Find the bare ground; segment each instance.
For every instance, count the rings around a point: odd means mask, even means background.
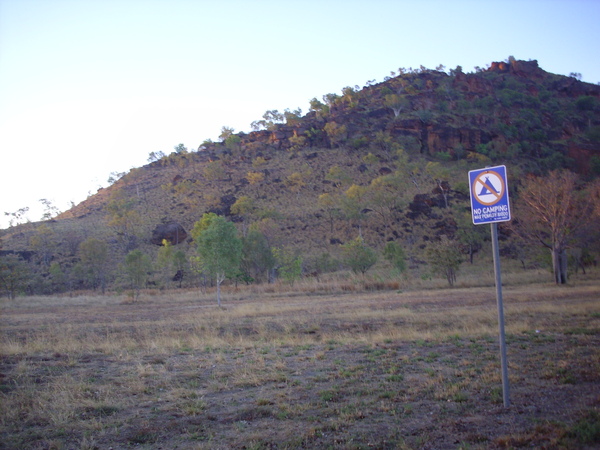
[[[212,299],[146,297],[135,304],[97,297],[2,304],[2,357],[0,363],[0,448],[184,448],[413,448],[436,449],[461,448],[598,448],[600,444],[600,286],[582,285],[561,289],[550,286],[516,287],[505,291],[511,407],[503,407],[493,293],[467,289],[399,293],[395,292],[279,296],[239,295],[222,310],[212,307]]]

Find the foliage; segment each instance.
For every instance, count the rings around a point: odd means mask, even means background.
[[[457,275],[462,259],[461,253],[456,241],[451,240],[446,236],[441,236],[440,241],[431,242],[426,251],[426,258],[431,267],[433,272],[445,276],[450,286],[453,286],[456,281]]]
[[[148,256],[138,249],[136,249],[131,251],[126,255],[124,269],[130,283],[132,289],[135,293],[135,298],[139,297],[141,288],[145,286],[148,280],[150,272],[152,268],[151,262]]]
[[[233,223],[227,221],[224,217],[210,213],[204,214],[199,222],[197,222],[192,233],[196,244],[202,270],[216,281],[217,289],[217,297],[218,305],[221,306],[220,286],[225,279],[234,277],[239,274],[239,268],[242,256],[242,242],[237,236],[237,231]]]
[[[79,261],[77,272],[80,274],[78,278],[93,289],[100,288],[103,294],[106,288],[110,269],[108,254],[108,247],[106,243],[100,240],[93,238],[90,238],[80,243],[78,250]]]
[[[135,207],[137,202],[134,198],[126,197],[124,191],[115,191],[111,199],[106,206],[109,217],[108,227],[112,228],[117,237],[119,244],[124,251],[130,250],[136,246],[137,235],[141,221],[141,217]]]
[[[167,239],[163,239],[162,244],[158,251],[156,261],[156,265],[159,272],[160,272],[164,282],[167,287],[169,286],[173,276],[174,257],[173,246]]]
[[[540,244],[550,250],[552,258],[553,272],[553,277],[556,284],[563,284],[567,282],[567,249],[574,246],[583,235],[589,235],[588,226],[598,223],[594,213],[596,199],[593,192],[586,192],[580,188],[578,175],[566,170],[556,170],[543,177],[529,177],[525,180],[523,188],[516,204],[517,208],[515,216],[518,220],[516,228],[520,235],[528,241]],[[596,186],[590,186],[591,190]]]
[[[277,273],[282,279],[288,282],[293,286],[295,281],[299,280],[302,275],[302,270],[303,260],[301,256],[287,248],[274,248],[273,251],[277,264]]]
[[[17,255],[9,254],[0,257],[0,290],[7,295],[9,299],[15,299],[16,295],[24,289],[30,276],[30,271],[26,262]]]
[[[403,273],[406,269],[406,258],[405,251],[399,243],[395,241],[391,241],[386,244],[383,253],[383,255],[386,260],[389,261],[393,268],[399,272],[399,273]]]
[[[332,146],[340,146],[346,141],[347,137],[347,129],[346,125],[342,124],[338,124],[335,122],[329,122],[324,126],[324,131],[326,132]]]
[[[377,253],[371,247],[367,246],[362,237],[358,237],[342,246],[343,262],[355,273],[360,273],[364,275],[378,260]]]
[[[269,279],[269,273],[275,267],[276,261],[272,250],[265,235],[257,230],[250,230],[246,236],[242,238],[242,249],[241,270],[244,275],[246,280],[254,280],[261,282]]]

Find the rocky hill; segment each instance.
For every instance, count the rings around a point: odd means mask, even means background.
[[[360,236],[379,252],[387,242],[396,241],[405,248],[414,267],[424,264],[422,254],[428,243],[444,235],[456,240],[459,228],[469,226],[467,171],[494,164],[507,164],[511,187],[517,196],[519,178],[529,173],[542,174],[555,168],[569,168],[590,179],[600,174],[600,87],[569,77],[547,73],[534,61],[517,61],[511,58],[472,73],[464,73],[461,68],[404,70],[380,83],[343,88],[341,94],[325,94],[321,100],[313,99],[307,115],[297,111],[269,111],[253,124],[254,131],[245,134],[224,129],[221,142],[205,142],[194,152],[180,147],[171,155],[151,155],[153,161],[143,167],[134,169],[113,184],[50,221],[23,225],[2,231],[2,253],[16,253],[30,260],[39,276],[37,291],[47,289],[52,262],[78,287],[86,287],[85,278],[74,273],[80,260],[79,245],[86,240],[96,239],[107,244],[115,268],[133,248],[155,257],[164,239],[189,256],[194,252],[190,234],[194,224],[206,211],[230,217],[244,236],[250,228],[260,232],[271,247],[302,255],[305,272],[311,273],[325,256],[339,257],[340,245]]]

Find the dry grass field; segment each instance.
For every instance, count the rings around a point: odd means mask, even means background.
[[[216,308],[214,293],[184,292],[144,293],[136,303],[124,296],[35,297],[1,300],[0,447],[14,449],[90,449],[155,448],[169,449],[358,448],[597,448],[600,444],[600,281],[589,275],[561,288],[547,283],[508,283],[504,291],[511,406],[503,408],[494,285],[428,289],[417,285],[397,290],[388,285],[297,284],[292,291],[280,285],[225,290],[223,309]]]

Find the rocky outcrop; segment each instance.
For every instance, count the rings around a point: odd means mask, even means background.
[[[176,222],[169,222],[169,223],[157,225],[155,229],[153,230],[151,239],[151,243],[155,245],[162,245],[163,240],[167,240],[171,245],[176,245],[183,242],[187,239],[188,235],[184,228],[180,224]]]

